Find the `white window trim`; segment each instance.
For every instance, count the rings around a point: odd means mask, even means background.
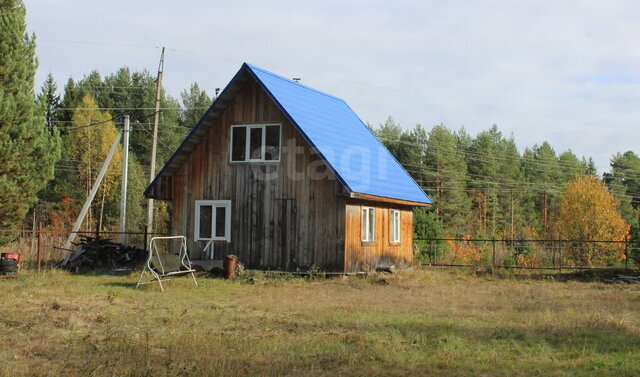
[[[390,223],[390,243],[400,243],[401,237],[400,233],[401,225],[401,214],[399,210],[393,209],[389,209]],[[395,222],[397,218],[397,223]]]
[[[231,131],[229,139],[229,163],[262,162],[271,163],[280,162],[282,149],[282,123],[266,123],[264,124],[255,124],[233,125],[231,127]],[[266,126],[279,126],[278,154],[277,159],[269,160],[265,160],[266,142]],[[235,161],[232,159],[233,155],[233,129],[241,127],[246,128],[245,141],[245,160],[239,161]],[[261,159],[250,159],[250,129],[260,128],[262,129],[261,152]]]
[[[231,238],[231,200],[196,200],[195,205],[194,239],[197,241],[205,240],[222,241],[230,242]],[[211,227],[211,238],[200,238],[200,208],[203,206],[212,206]],[[215,208],[218,207],[225,207],[225,237],[215,237],[216,212]]]
[[[375,242],[375,231],[376,227],[375,214],[375,208],[371,207],[363,206],[361,211],[362,221],[361,231],[362,235],[362,242]],[[373,224],[369,224],[370,214],[369,212],[373,212]],[[369,226],[371,226],[371,232],[372,238],[368,240],[369,231]],[[367,212],[366,217],[363,213]]]

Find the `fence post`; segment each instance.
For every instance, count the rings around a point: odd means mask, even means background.
[[[627,240],[626,239],[625,246],[624,254],[625,256],[625,269],[628,269],[628,261],[629,257],[628,252],[628,245],[629,241]]]
[[[41,224],[39,221],[38,225],[37,234],[37,272],[40,273],[41,269]]]
[[[144,244],[143,248],[144,250],[148,250],[148,225],[145,225],[144,230]]]
[[[493,253],[492,257],[493,267],[496,267],[496,242],[495,238],[492,238],[492,245]]]
[[[432,240],[431,243],[432,262],[433,265],[437,264],[437,246],[435,242],[435,241]]]
[[[559,247],[558,249],[559,253],[559,275],[563,274],[562,273],[562,244],[560,243],[558,243]]]
[[[433,253],[433,264],[438,264],[438,245],[435,241],[431,241],[431,250]]]

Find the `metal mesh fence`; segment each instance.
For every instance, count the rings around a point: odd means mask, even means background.
[[[637,268],[640,261],[640,246],[628,241],[602,240],[568,240],[546,239],[525,240],[495,239],[445,238],[441,239],[414,239],[417,247],[417,258],[421,263],[436,266],[465,267],[481,266],[512,269],[528,269],[532,270],[549,269],[557,270],[568,269]]]

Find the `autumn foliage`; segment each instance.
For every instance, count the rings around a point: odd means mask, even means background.
[[[517,255],[516,260],[518,266],[531,268],[534,267],[540,267],[544,264],[543,263],[541,259],[538,255],[534,253],[530,253],[529,255],[523,253]]]
[[[481,259],[481,251],[479,247],[471,242],[471,238],[468,234],[467,236],[463,237],[463,241],[458,242],[451,240],[446,241],[450,248],[453,262],[458,261],[462,262],[464,264],[477,264]]]
[[[579,247],[570,248],[567,257],[578,263],[590,265],[624,258],[624,241],[628,240],[630,227],[618,211],[619,202],[608,190],[604,183],[593,176],[584,176],[575,178],[567,183],[554,224],[554,230],[558,239],[582,241],[595,241],[602,240],[621,241],[612,243],[581,243]]]

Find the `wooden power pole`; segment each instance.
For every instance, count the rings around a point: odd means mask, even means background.
[[[129,138],[129,130],[130,122],[129,115],[124,115],[124,128],[123,147],[122,170],[121,197],[119,227],[120,236],[119,240],[121,244],[126,244],[126,234],[125,236],[126,227],[127,194],[128,176],[128,160]]]
[[[155,106],[154,121],[151,156],[149,184],[151,184],[155,177],[157,141],[161,92],[161,85],[163,73],[164,55],[165,48],[163,46],[156,81],[156,95]],[[148,233],[152,233],[153,223],[153,211],[154,201],[150,198],[148,201],[147,224],[146,229]]]

